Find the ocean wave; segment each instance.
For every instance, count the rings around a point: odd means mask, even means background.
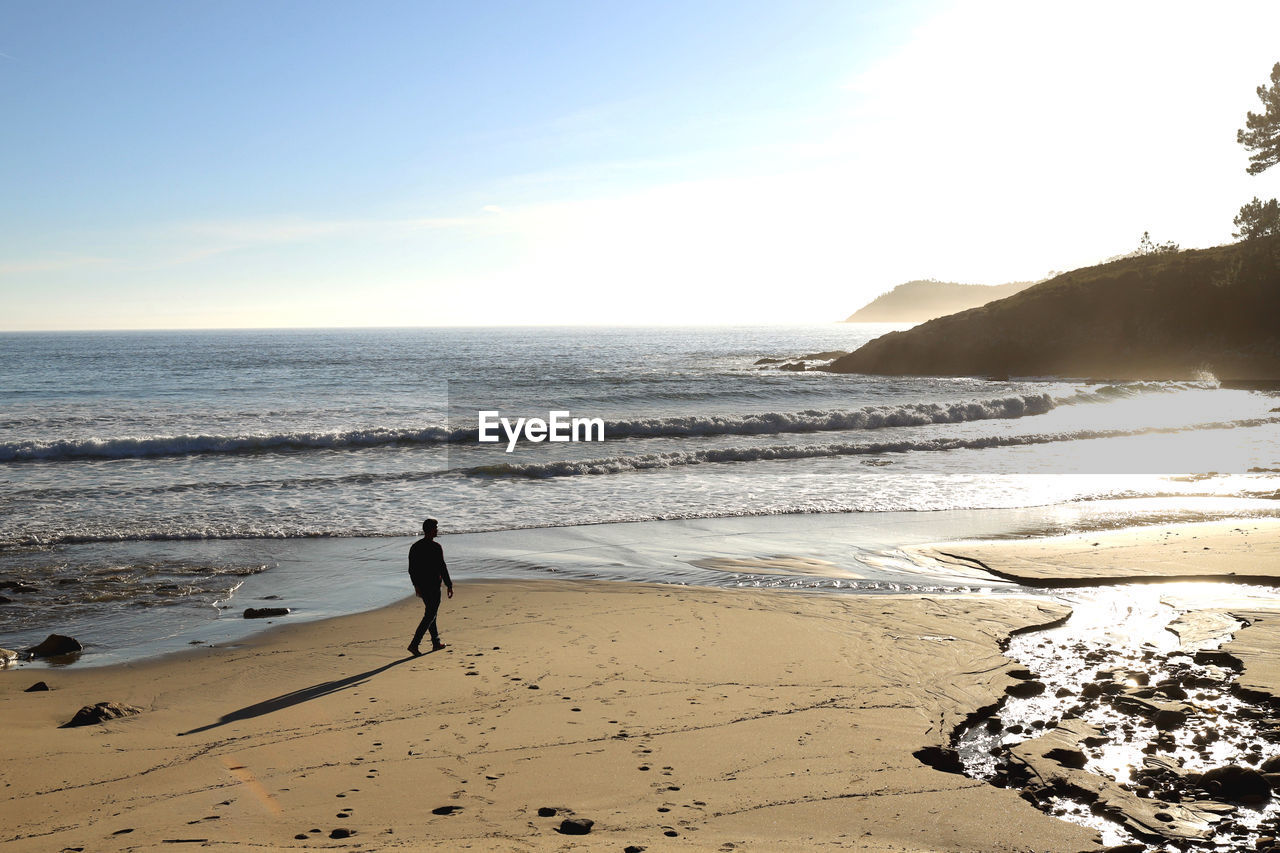
[[[407,533],[390,533],[364,528],[346,528],[338,529],[297,527],[261,528],[208,528],[161,530],[128,528],[114,529],[52,530],[36,532],[24,532],[0,537],[0,552],[9,549],[43,549],[51,546],[145,542],[186,542],[236,540],[264,540],[374,538],[411,535]]]
[[[1149,393],[1213,388],[1213,384],[1201,382],[1163,383],[1137,382],[1083,388],[1060,397],[1049,393],[1014,394],[996,398],[864,406],[858,409],[781,411],[605,420],[605,434],[608,439],[753,435],[871,430],[1040,416],[1064,405],[1105,403]],[[476,442],[480,432],[474,427],[431,426],[422,428],[393,428],[377,427],[340,431],[306,431],[229,435],[205,434],[143,437],[78,438],[0,442],[0,462],[11,462],[170,457],[209,454],[263,454],[338,449],[358,449],[400,445],[433,445]]]
[[[348,486],[372,486],[393,483],[427,482],[446,477],[460,476],[450,469],[443,467],[437,470],[415,470],[388,472],[360,472],[348,474],[248,480],[161,482],[133,481],[95,487],[94,492],[96,498],[131,499],[146,495],[213,494],[227,492],[249,493],[265,490],[274,492],[301,489],[312,489]],[[0,509],[9,509],[4,504],[5,499],[13,501],[75,501],[83,496],[83,485],[74,483],[67,486],[44,486],[37,488],[12,490],[0,499]]]
[[[797,412],[772,412],[719,416],[693,416],[613,421],[606,424],[606,435],[612,437],[660,437],[775,434],[832,431],[872,430],[881,428],[953,423],[990,419],[1007,419],[1048,413],[1057,405],[1056,399],[1047,393],[1010,396],[991,400],[911,403],[888,406],[871,406],[853,410],[808,410]]]
[[[706,416],[688,416],[607,421],[605,431],[609,438],[630,438],[770,434],[873,429],[1021,417],[1051,411],[1057,403],[1050,394],[1014,395],[992,400],[916,403],[843,410],[756,413]],[[232,435],[195,435],[70,439],[0,443],[0,462],[44,461],[159,457],[207,454],[247,454],[327,449],[367,448],[399,444],[424,445],[477,441],[479,432],[476,428],[429,427],[421,429],[372,428],[346,431]]]
[[[1147,394],[1172,393],[1183,391],[1216,390],[1222,387],[1216,379],[1209,378],[1201,380],[1167,381],[1136,381],[1114,384],[1101,384],[1080,389],[1074,394],[1058,401],[1064,404],[1087,403],[1097,403],[1128,399]]]
[[[30,440],[0,444],[0,462],[16,461],[139,458],[209,454],[246,454],[326,449],[362,448],[401,444],[434,444],[455,440],[455,432],[438,426],[412,430],[376,428],[326,432],[322,431],[240,435],[195,435],[70,439],[43,442]]]
[[[1058,443],[1085,440],[1253,427],[1280,423],[1280,418],[1254,418],[1174,427],[1153,427],[1129,429],[1083,430],[1068,432],[1020,435],[993,435],[971,438],[906,439],[890,442],[829,444],[825,445],[775,445],[756,447],[739,447],[628,455],[584,460],[566,460],[542,463],[501,463],[468,468],[464,473],[477,476],[540,478],[609,474],[704,464],[803,459],[830,457],[971,450]]]

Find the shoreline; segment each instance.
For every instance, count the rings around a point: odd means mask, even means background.
[[[441,539],[454,574],[465,581],[549,577],[709,586],[850,591],[855,593],[924,592],[940,594],[977,587],[1005,594],[1017,583],[933,553],[914,561],[905,554],[941,539],[1025,539],[1077,528],[1124,524],[1178,524],[1208,515],[1280,512],[1275,502],[1210,499],[1189,505],[1185,499],[1126,499],[1040,507],[919,512],[799,514],[637,521],[465,533],[444,533]],[[136,662],[199,645],[239,642],[277,624],[326,619],[385,606],[409,594],[404,560],[413,536],[104,543],[63,546],[75,553],[103,553],[121,562],[201,559],[270,565],[269,570],[247,576],[222,612],[206,607],[112,609],[62,617],[38,627],[17,627],[0,632],[0,648],[27,649],[52,632],[76,637],[87,646],[76,667]],[[266,624],[240,617],[245,607],[288,606],[292,613]],[[34,670],[50,666],[37,661],[19,665]]]
[[[907,549],[923,557],[954,565],[979,567],[1011,582],[1048,589],[1168,581],[1212,581],[1280,585],[1280,519],[1234,518],[1220,520],[1075,533],[1071,535],[1020,541],[966,541],[939,543]]]

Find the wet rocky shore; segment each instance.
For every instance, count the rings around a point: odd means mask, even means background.
[[[1225,584],[1176,584],[1168,586],[1121,586],[1084,590],[1072,596],[1073,613],[1066,620],[1009,638],[1006,654],[1020,664],[1004,699],[996,707],[977,711],[955,734],[951,749],[922,750],[918,755],[924,762],[1020,791],[1022,798],[1049,814],[1095,828],[1112,851],[1280,851],[1280,701],[1238,684],[1241,661],[1220,648],[1251,621],[1238,610],[1189,607],[1215,599],[1278,604],[1274,589]]]

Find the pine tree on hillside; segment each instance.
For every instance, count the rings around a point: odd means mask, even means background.
[[[1271,85],[1260,85],[1256,91],[1265,108],[1261,113],[1248,112],[1246,116],[1246,128],[1237,130],[1237,142],[1252,152],[1247,170],[1253,176],[1261,173],[1280,161],[1280,63],[1275,63],[1270,75]],[[1256,196],[1252,201],[1243,205],[1233,222],[1237,229],[1232,235],[1238,240],[1247,240],[1280,233],[1280,202],[1274,199],[1264,202]]]

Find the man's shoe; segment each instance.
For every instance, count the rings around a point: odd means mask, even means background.
[[[432,651],[438,651],[443,649],[447,646],[444,644],[439,642],[435,642],[432,647]]]
[[[408,651],[415,657],[420,656],[422,653],[417,645],[412,645],[408,647]]]

